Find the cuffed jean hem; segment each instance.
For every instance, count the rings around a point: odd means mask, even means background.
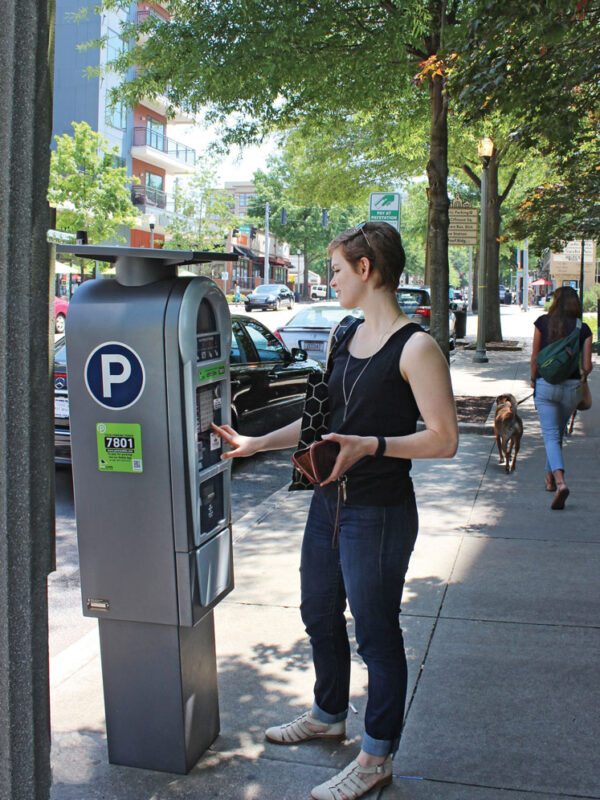
[[[313,706],[311,710],[311,714],[314,719],[327,724],[333,724],[344,720],[347,718],[348,710],[334,714],[327,713],[319,707],[316,702],[313,702]]]
[[[399,737],[392,740],[382,740],[373,738],[365,731],[362,737],[362,750],[368,754],[375,756],[382,757],[390,755],[394,756],[398,749],[400,740]]]

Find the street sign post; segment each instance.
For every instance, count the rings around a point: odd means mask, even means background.
[[[471,207],[469,201],[452,200],[449,210],[449,218],[448,241],[449,246],[477,246],[478,242],[478,229],[479,215],[477,209]]]
[[[401,220],[401,194],[393,192],[376,192],[370,194],[369,211],[369,222],[386,222],[399,231]]]

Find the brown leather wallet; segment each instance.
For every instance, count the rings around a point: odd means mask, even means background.
[[[321,440],[314,443],[310,446],[296,451],[292,454],[292,460],[295,466],[314,484],[321,484],[331,473],[340,450],[340,446],[338,442],[326,440]]]

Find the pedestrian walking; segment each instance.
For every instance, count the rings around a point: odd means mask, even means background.
[[[563,510],[569,491],[566,483],[562,448],[563,438],[569,419],[581,398],[581,388],[592,368],[592,331],[586,323],[581,323],[582,307],[576,291],[570,287],[559,287],[555,291],[548,313],[536,318],[531,359],[531,384],[534,389],[534,401],[539,416],[546,453],[545,490],[556,493],[550,507],[554,510]],[[559,383],[550,383],[541,376],[537,361],[538,354],[548,345],[563,339],[573,332],[579,321],[580,327],[579,337],[580,365],[574,367],[570,375]]]
[[[349,704],[350,652],[344,613],[347,601],[354,619],[357,645],[368,671],[368,692],[361,752],[342,772],[312,790],[313,800],[336,800],[341,797],[357,797],[392,781],[392,758],[398,748],[403,722],[407,682],[407,667],[399,615],[404,579],[417,534],[418,517],[410,471],[412,458],[451,458],[458,443],[458,429],[447,361],[433,338],[405,316],[397,304],[396,291],[405,260],[400,234],[388,224],[369,222],[338,235],[328,247],[333,273],[331,284],[343,309],[361,308],[365,318],[342,322],[332,338],[337,342],[327,371],[330,430],[323,438],[340,446],[331,474],[315,488],[306,524],[301,553],[301,615],[311,642],[316,677],[313,707],[292,721],[267,729],[266,739],[277,744],[298,744],[312,739],[343,740]],[[222,458],[249,456],[260,451],[291,447],[297,443],[301,430],[301,419],[256,439],[242,436],[227,425],[216,429],[233,449]],[[424,421],[424,429],[416,433],[418,414]]]
[[[236,306],[241,305],[242,300],[240,287],[238,282],[236,281],[234,284],[234,305]]]

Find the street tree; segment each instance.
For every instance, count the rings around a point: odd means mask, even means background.
[[[85,122],[72,122],[74,133],[55,137],[56,148],[51,154],[50,177],[48,193],[49,205],[56,208],[57,226],[60,230],[74,233],[78,230],[87,230],[89,243],[99,243],[111,240],[125,241],[118,231],[121,226],[131,228],[136,224],[138,213],[131,200],[131,179],[124,166],[117,166],[118,147],[110,147],[109,142]]]
[[[139,65],[134,78],[123,85],[120,92],[127,102],[166,93],[173,106],[198,111],[208,106],[210,119],[223,123],[225,143],[254,141],[272,129],[288,129],[306,120],[336,119],[341,126],[348,115],[369,115],[374,120],[389,120],[400,98],[406,97],[429,111],[429,143],[426,156],[431,205],[430,228],[432,275],[432,333],[446,353],[448,346],[447,314],[448,280],[447,112],[446,63],[440,56],[447,30],[457,23],[460,11],[468,12],[470,4],[459,0],[411,0],[401,3],[396,0],[351,0],[343,3],[327,0],[317,4],[303,0],[282,3],[271,0],[231,0],[225,4],[183,0],[170,0],[170,23],[152,17],[144,23],[144,38],[117,59],[115,66],[124,72],[134,64]],[[423,92],[412,81],[416,72]],[[123,35],[139,35],[134,27]],[[287,52],[294,57],[281,58]]]
[[[597,198],[600,192],[600,85],[597,74],[600,67],[600,6],[587,0],[538,0],[534,3],[523,3],[518,0],[476,0],[472,7],[478,22],[462,29],[457,46],[459,53],[450,81],[461,113],[471,120],[483,120],[491,114],[503,115],[511,121],[511,140],[534,149],[551,164],[553,177],[532,186],[513,228],[516,235],[530,238],[537,249],[557,245],[560,240],[600,235],[600,216]]]
[[[166,231],[166,239],[171,249],[204,250],[208,248],[218,251],[224,248],[226,238],[233,228],[239,226],[240,218],[234,214],[234,198],[230,193],[216,187],[216,173],[214,165],[209,164],[197,170],[186,183],[178,183],[173,194],[174,200],[174,207],[170,223]]]

